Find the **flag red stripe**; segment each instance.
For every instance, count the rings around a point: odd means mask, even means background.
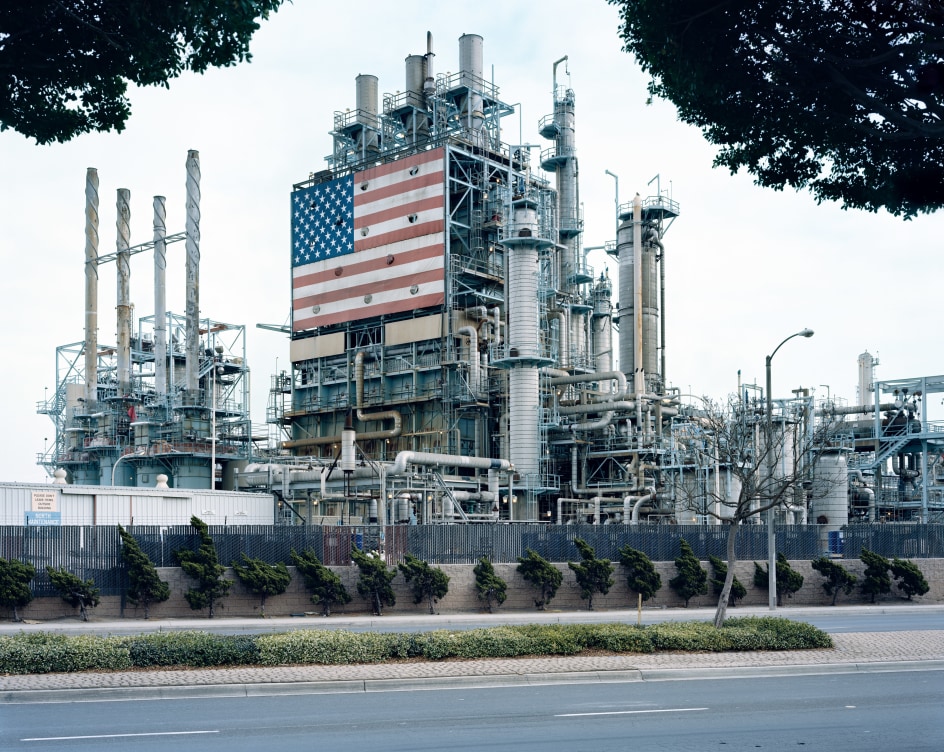
[[[356,320],[370,316],[385,315],[429,307],[442,305],[445,300],[444,293],[437,293],[424,296],[412,297],[408,300],[398,301],[379,306],[369,306],[365,309],[349,310],[321,316],[315,316],[305,319],[295,319],[294,327],[296,331],[322,326]]]
[[[400,182],[375,188],[371,188],[368,181],[368,187],[365,191],[360,188],[360,184],[355,184],[354,195],[354,203],[355,209],[366,206],[374,202],[395,197],[410,191],[419,190],[433,186],[442,185],[443,179],[442,173],[436,172],[409,178]]]
[[[337,279],[340,287],[345,279],[349,279],[354,275],[366,273],[390,267],[394,268],[423,259],[434,258],[443,254],[443,247],[440,243],[415,249],[397,252],[382,256],[361,261],[356,261],[358,255],[351,255],[335,259],[331,262],[319,262],[323,263],[332,263],[330,267],[295,277],[293,287],[299,290],[304,287]],[[343,268],[342,275],[335,275],[336,268]],[[393,263],[388,263],[389,256],[393,256]]]
[[[355,253],[361,251],[395,242],[444,232],[445,220],[437,220],[432,222],[410,225],[402,229],[384,233],[376,236],[368,236],[355,239]]]

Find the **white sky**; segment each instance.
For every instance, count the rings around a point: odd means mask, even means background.
[[[696,129],[677,122],[674,105],[658,100],[647,106],[646,79],[620,47],[617,10],[603,2],[541,1],[361,2],[343,11],[305,0],[295,0],[265,23],[252,42],[253,63],[174,80],[169,88],[131,91],[133,114],[123,134],[87,134],[66,145],[40,146],[11,131],[0,133],[0,246],[7,270],[0,277],[4,364],[0,372],[6,426],[0,434],[0,481],[46,481],[35,460],[53,434],[52,422],[35,409],[55,385],[55,348],[84,338],[84,190],[86,167],[97,167],[100,180],[100,255],[115,251],[115,190],[130,188],[132,246],[152,239],[152,195],[167,196],[168,233],[184,231],[185,162],[188,148],[200,150],[202,171],[201,316],[247,326],[254,423],[264,423],[270,375],[289,366],[287,337],[255,328],[257,323],[287,324],[290,305],[289,195],[293,183],[326,166],[334,111],[355,107],[354,78],[361,73],[378,75],[381,93],[403,90],[405,56],[425,53],[426,30],[433,31],[436,73],[458,72],[458,38],[463,32],[483,35],[486,78],[493,75],[505,103],[519,104],[522,115],[505,118],[503,141],[549,144],[537,134],[537,120],[552,112],[552,62],[567,54],[576,101],[577,138],[586,247],[614,238],[614,181],[604,170],[618,174],[621,203],[655,192],[654,176],[681,206],[681,214],[665,237],[667,288],[667,377],[683,391],[719,399],[736,390],[739,369],[744,382],[764,384],[764,357],[787,335],[809,326],[817,334],[785,344],[774,360],[774,396],[786,396],[797,386],[815,388],[817,395],[856,399],[857,355],[866,350],[881,358],[877,379],[941,375],[942,213],[907,221],[816,204],[808,195],[759,189],[747,178],[710,167],[714,152]],[[114,263],[100,269],[99,343],[116,342]],[[132,295],[136,318],[153,313],[152,255],[132,258]],[[183,313],[184,243],[168,246],[168,309]],[[608,262],[616,284],[614,261],[593,252],[589,262],[598,271]],[[942,417],[941,395],[931,395],[932,417]]]

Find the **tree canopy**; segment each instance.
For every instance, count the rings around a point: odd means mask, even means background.
[[[620,8],[623,49],[634,55],[642,69],[651,75],[650,93],[675,103],[682,121],[700,127],[707,141],[720,147],[714,163],[735,172],[745,168],[762,187],[809,189],[818,202],[836,200],[845,207],[887,212],[907,218],[944,207],[944,5],[938,0],[888,0],[876,3],[836,0],[811,3],[800,0],[723,0],[709,4],[695,0],[607,0]]]
[[[84,132],[122,130],[131,113],[127,84],[168,86],[168,81],[188,70],[201,74],[211,67],[224,67],[250,60],[249,43],[261,21],[277,10],[284,0],[244,0],[222,3],[211,0],[168,0],[158,3],[141,0],[112,0],[106,3],[75,0],[6,0],[0,13],[0,130],[12,129],[41,143],[65,142]]]

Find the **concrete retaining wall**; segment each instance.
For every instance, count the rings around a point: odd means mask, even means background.
[[[450,577],[449,592],[437,605],[437,613],[449,613],[484,611],[483,603],[476,597],[473,565],[444,565],[440,568]],[[171,586],[170,601],[150,607],[150,619],[191,618],[208,612],[191,610],[183,595],[193,582],[178,568],[159,569],[161,577]],[[319,612],[293,567],[289,567],[293,579],[286,594],[266,599],[266,616],[278,616]],[[508,598],[499,610],[534,611],[535,590],[518,575],[515,564],[495,564],[495,572],[508,583]],[[811,568],[809,561],[794,561],[790,565],[804,576],[804,585],[784,606],[796,605],[813,606],[829,605],[831,599],[822,588],[823,577]],[[259,599],[235,582],[228,596],[219,602],[215,612],[218,618],[260,615]],[[594,610],[626,609],[636,607],[636,596],[628,590],[623,568],[614,564],[614,584],[608,594],[594,596]],[[932,589],[926,595],[913,599],[917,603],[944,603],[944,559],[913,559]],[[576,584],[574,574],[565,564],[558,564],[564,575],[563,583],[547,610],[581,610],[587,607]],[[48,620],[77,614],[61,598],[37,598],[20,612],[21,619]],[[662,587],[655,596],[644,604],[644,608],[680,608],[684,603],[667,584],[677,573],[673,562],[660,562],[655,565],[662,578]],[[369,604],[355,592],[359,569],[352,567],[330,567],[340,576],[352,599],[350,604],[333,609],[333,614],[369,614]],[[92,613],[94,618],[143,618],[143,611],[115,596],[102,598],[102,602]],[[736,563],[735,574],[749,591],[741,605],[767,605],[768,591],[753,586],[754,561]],[[385,613],[412,614],[426,613],[426,603],[414,605],[412,593],[401,574],[393,582],[397,605],[385,609]],[[857,586],[851,595],[840,594],[838,603],[855,604],[869,603],[870,599],[862,595]],[[690,607],[715,607],[718,598],[710,593],[690,600]],[[862,582],[863,563],[857,559],[840,562]],[[888,602],[902,600],[893,581],[893,593],[881,600]],[[12,609],[0,609],[0,618],[12,618]],[[227,570],[226,577],[233,578],[232,570]],[[703,561],[704,568],[710,573],[710,566]],[[728,613],[736,616],[737,608]]]

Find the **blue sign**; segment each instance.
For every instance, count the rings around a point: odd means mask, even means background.
[[[25,522],[26,526],[61,526],[61,512],[37,511],[25,511]]]

